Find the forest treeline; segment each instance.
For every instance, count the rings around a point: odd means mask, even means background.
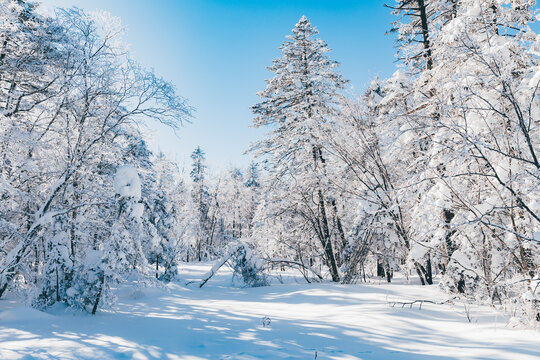
[[[169,83],[131,60],[123,44],[121,27],[113,18],[76,9],[58,9],[54,16],[41,15],[33,3],[20,0],[1,0],[0,9],[0,298],[8,291],[23,294],[35,307],[46,308],[59,302],[94,313],[114,300],[112,289],[118,282],[134,277],[140,281],[170,281],[176,279],[182,262],[216,260],[229,261],[239,282],[251,286],[265,285],[268,270],[295,267],[311,282],[328,280],[349,284],[379,276],[390,282],[397,271],[427,287],[438,277],[439,286],[452,295],[492,304],[528,321],[540,321],[540,36],[533,30],[540,19],[534,0],[399,0],[387,7],[396,17],[389,31],[396,40],[398,62],[395,73],[387,79],[375,78],[361,96],[348,95],[348,81],[341,76],[326,44],[306,17],[301,18],[280,48],[282,54],[268,69],[274,73],[253,109],[255,126],[267,129],[267,134],[248,149],[254,161],[247,169],[235,169],[210,177],[202,148],[194,150],[189,174],[184,174],[176,163],[149,150],[140,124],[153,120],[177,129],[190,118],[192,109]]]

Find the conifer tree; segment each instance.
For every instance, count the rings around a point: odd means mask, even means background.
[[[345,87],[346,81],[335,69],[339,63],[330,59],[327,54],[330,50],[323,40],[316,38],[318,32],[304,15],[280,48],[283,53],[283,57],[276,59],[268,69],[276,74],[268,81],[266,89],[258,93],[263,100],[252,107],[256,116],[254,123],[256,127],[269,127],[270,131],[265,139],[255,144],[253,148],[257,155],[263,159],[270,173],[269,181],[276,190],[274,199],[280,205],[270,208],[277,212],[269,215],[274,216],[280,213],[296,219],[296,228],[306,227],[308,240],[317,239],[323,249],[324,260],[329,269],[333,281],[339,281],[339,277],[329,223],[328,196],[328,186],[325,175],[328,159],[323,138],[330,131],[332,119],[338,112],[336,105],[338,92]]]
[[[208,249],[205,248],[210,239],[209,240],[210,226],[209,212],[210,198],[208,188],[205,181],[206,177],[205,152],[198,146],[191,155],[192,161],[192,170],[190,173],[193,183],[192,195],[196,210],[198,223],[196,227],[196,238],[195,243],[197,258],[200,262],[205,257]]]

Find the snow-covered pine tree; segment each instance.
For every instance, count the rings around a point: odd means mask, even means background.
[[[248,221],[246,225],[247,225],[249,232],[250,237],[253,226],[253,220],[255,215],[256,209],[259,203],[261,194],[261,181],[259,171],[258,164],[254,162],[251,162],[247,170],[247,177],[245,183],[244,183],[246,195],[245,200],[248,203],[244,204],[247,218]]]
[[[234,168],[219,176],[218,183],[220,185],[215,188],[216,204],[219,204],[219,221],[224,227],[216,233],[215,245],[220,251],[226,248],[229,242],[241,239],[243,241],[250,238],[252,226],[252,222],[256,206],[260,193],[260,187],[256,165],[252,163],[247,170],[248,177],[245,177],[242,171],[238,168]]]
[[[400,18],[393,23],[393,27],[389,32],[397,34],[398,58],[402,61],[418,71],[425,69],[431,69],[433,62],[430,41],[432,26],[431,21],[434,13],[432,4],[439,1],[419,0],[397,0],[394,5],[384,5],[393,10],[393,14]]]
[[[206,160],[204,151],[198,146],[191,155],[192,163],[192,169],[190,173],[192,181],[192,195],[197,217],[195,247],[195,254],[199,262],[200,261],[207,258],[209,249],[207,248],[211,240],[212,230],[215,225],[215,221],[211,218],[210,211],[210,196],[206,180],[207,172]]]
[[[308,243],[316,240],[320,245],[325,263],[329,269],[333,282],[340,279],[330,228],[330,218],[328,206],[329,192],[326,176],[329,159],[324,149],[324,135],[331,130],[331,118],[339,113],[336,106],[338,92],[345,87],[346,82],[340,74],[335,71],[338,63],[330,59],[327,54],[330,50],[323,40],[316,38],[318,32],[304,15],[280,48],[284,56],[274,60],[269,70],[275,73],[274,77],[267,81],[267,88],[257,94],[263,99],[252,108],[256,116],[254,120],[255,127],[268,127],[270,131],[265,139],[256,143],[252,149],[255,153],[266,165],[269,175],[268,183],[272,188],[274,206],[267,207],[275,212],[269,217],[288,216],[296,222],[296,230],[303,228],[302,236]]]
[[[178,272],[178,263],[184,248],[183,240],[188,228],[184,214],[186,202],[186,190],[178,169],[178,165],[168,159],[160,152],[153,161],[153,169],[155,180],[150,193],[150,198],[145,202],[149,215],[147,221],[149,225],[149,235],[151,247],[146,252],[149,263],[155,263],[156,277],[165,281],[170,281],[175,278]],[[164,272],[160,274],[160,265]]]
[[[245,191],[243,174],[239,168],[234,168],[228,171],[219,178],[219,190],[216,194],[220,209],[220,219],[223,223],[224,229],[222,237],[231,239],[239,239],[246,235],[248,227],[248,222],[245,218],[245,213],[249,206],[245,198],[246,193]],[[221,239],[221,242],[228,241],[225,239]]]

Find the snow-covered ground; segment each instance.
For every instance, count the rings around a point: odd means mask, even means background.
[[[183,286],[189,279],[200,279],[211,265],[189,264],[182,268],[182,282],[168,285],[162,289],[134,289],[133,285],[118,289],[119,301],[112,311],[102,312],[95,316],[69,313],[58,310],[46,314],[23,306],[15,299],[0,300],[0,359],[180,359],[187,360],[212,359],[394,359],[540,359],[540,333],[534,330],[519,330],[507,326],[508,319],[486,307],[470,306],[470,324],[462,303],[446,304],[423,304],[422,309],[388,305],[389,302],[416,299],[445,300],[446,296],[435,287],[384,283],[352,285],[290,283],[259,288],[235,288],[230,285],[230,272],[222,271],[201,289],[193,285]]]

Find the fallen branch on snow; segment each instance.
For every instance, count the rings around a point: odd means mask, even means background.
[[[401,305],[401,309],[408,305],[410,309],[411,308],[412,308],[414,304],[419,304],[419,310],[421,310],[423,304],[426,303],[441,305],[443,304],[452,303],[455,298],[452,298],[447,300],[439,302],[423,299],[418,299],[410,301],[387,301],[387,302],[390,306],[394,307],[397,305]]]

